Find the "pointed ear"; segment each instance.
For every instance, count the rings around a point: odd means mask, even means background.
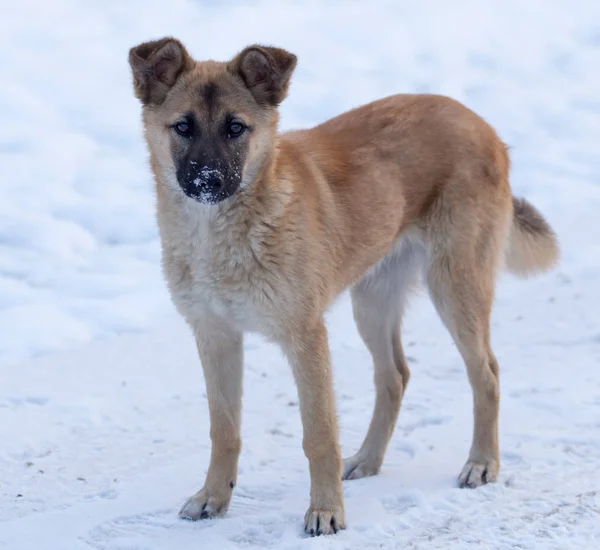
[[[157,41],[146,42],[132,48],[129,53],[129,61],[133,75],[133,83],[135,96],[144,104],[162,104],[168,92],[182,73],[193,68],[194,62],[182,44],[178,40],[171,38],[164,38]]]
[[[291,76],[297,62],[296,56],[283,49],[263,46],[255,45],[246,48],[229,63],[229,71],[240,76],[258,103],[274,106],[279,105],[286,97]]]

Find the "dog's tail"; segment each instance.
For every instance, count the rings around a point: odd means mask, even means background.
[[[518,276],[525,277],[550,270],[559,259],[559,247],[556,235],[548,223],[535,207],[525,200],[513,198],[513,217],[506,258],[506,266],[509,271]]]

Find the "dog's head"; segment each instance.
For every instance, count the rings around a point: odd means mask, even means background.
[[[143,117],[146,137],[150,150],[153,167],[159,179],[168,186],[179,188],[189,197],[203,203],[216,204],[228,198],[252,182],[268,156],[277,125],[277,107],[286,96],[291,76],[296,64],[296,56],[282,49],[255,45],[246,48],[229,62],[194,61],[180,42],[172,38],[145,43],[130,49],[129,60],[132,70],[135,95],[143,103]]]

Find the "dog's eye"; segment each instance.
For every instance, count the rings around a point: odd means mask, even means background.
[[[228,134],[230,138],[233,138],[238,137],[244,132],[246,128],[241,122],[235,121],[231,121],[228,125]]]
[[[175,130],[180,136],[185,137],[190,137],[192,133],[192,129],[191,124],[185,121],[183,121],[174,125]]]

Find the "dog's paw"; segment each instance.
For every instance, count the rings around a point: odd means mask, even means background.
[[[223,495],[212,492],[206,489],[203,489],[188,499],[179,512],[179,516],[184,519],[191,520],[207,519],[224,515],[228,508],[231,496],[231,492],[227,495]]]
[[[317,509],[310,507],[305,516],[305,533],[311,536],[329,535],[334,534],[341,530],[345,529],[344,510],[340,508],[332,510]]]
[[[463,468],[458,478],[458,483],[460,488],[476,488],[482,485],[495,482],[497,478],[499,470],[499,461],[492,459],[491,460],[479,461],[469,460]]]
[[[381,460],[370,457],[361,456],[359,452],[358,454],[343,460],[343,467],[342,480],[350,480],[357,479],[378,474],[381,467]]]

